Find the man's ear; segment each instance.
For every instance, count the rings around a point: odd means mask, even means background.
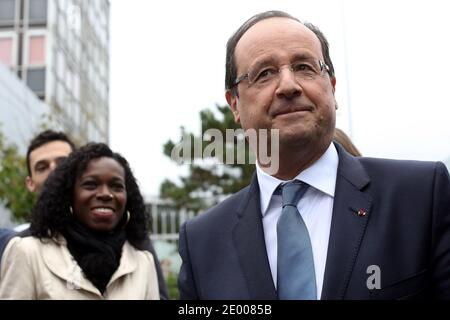
[[[238,123],[240,123],[240,117],[239,112],[237,109],[237,96],[233,94],[232,90],[228,90],[225,92],[225,96],[228,103],[233,113],[235,122]]]
[[[335,93],[336,79],[337,78],[334,77],[330,78],[330,81],[332,86],[333,94]]]
[[[30,176],[27,176],[25,180],[26,186],[29,191],[33,193],[36,191],[36,187],[33,180]]]

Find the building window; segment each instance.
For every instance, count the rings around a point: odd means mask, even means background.
[[[46,42],[45,31],[39,30],[28,30],[28,32],[24,34],[25,40],[23,60],[24,62],[23,66],[24,78],[27,84],[32,91],[41,98],[45,98],[46,76]]]
[[[16,0],[0,0],[0,26],[14,26],[15,16],[15,14]]]
[[[44,97],[45,95],[45,68],[41,68],[37,69],[28,69],[27,71],[26,82],[29,88],[34,92],[40,97]]]
[[[0,62],[1,62],[8,66],[12,66],[14,65],[13,54],[13,39],[8,37],[4,37],[6,38],[0,38]]]
[[[45,25],[47,21],[47,0],[28,0],[28,17],[29,25],[40,25],[44,24]]]
[[[29,39],[28,65],[44,65],[45,63],[45,37],[43,36],[30,36]]]

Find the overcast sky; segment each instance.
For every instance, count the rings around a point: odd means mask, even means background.
[[[208,108],[213,109],[216,103],[224,104],[224,76],[225,44],[230,35],[250,16],[266,10],[283,10],[305,21],[312,22],[324,32],[330,43],[331,56],[335,66],[337,79],[336,95],[339,105],[337,125],[352,136],[354,142],[365,156],[426,160],[444,160],[450,157],[450,61],[448,0],[309,0],[245,1],[241,0],[211,1],[185,1],[111,0],[111,144],[114,150],[120,152],[129,160],[144,193],[153,196],[158,195],[160,183],[166,178],[174,179],[187,170],[176,166],[162,154],[162,146],[169,139],[178,140],[181,125],[196,133],[200,130],[199,111]]]

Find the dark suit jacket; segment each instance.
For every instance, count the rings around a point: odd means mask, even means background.
[[[393,299],[438,298],[450,299],[450,176],[442,163],[364,158],[356,158],[348,154],[340,145],[336,144],[339,160],[330,234],[322,294],[321,299]],[[259,188],[255,175],[251,184],[215,207],[184,224],[181,229],[179,250],[183,261],[179,276],[180,299],[278,299],[272,279],[265,244],[260,207]],[[367,268],[372,265],[379,266],[381,289],[369,289],[367,283],[373,272]]]
[[[168,300],[169,298],[165,280],[162,271],[159,261],[151,240],[149,238],[142,244],[142,249],[150,252],[153,256],[155,261],[155,265],[157,273],[158,279],[160,298],[162,300]],[[26,237],[31,236],[30,229],[28,228],[18,233],[11,231],[7,232],[3,237],[3,231],[0,235],[0,264],[3,252],[7,244],[14,236]]]
[[[0,260],[6,246],[13,235],[15,234],[14,231],[7,229],[0,228]]]

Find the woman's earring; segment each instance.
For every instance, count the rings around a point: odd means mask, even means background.
[[[72,206],[69,206],[69,208],[71,215],[73,215],[73,211]]]
[[[125,224],[121,227],[124,228],[127,226],[127,225],[130,219],[130,212],[127,210],[126,212],[127,216]]]

